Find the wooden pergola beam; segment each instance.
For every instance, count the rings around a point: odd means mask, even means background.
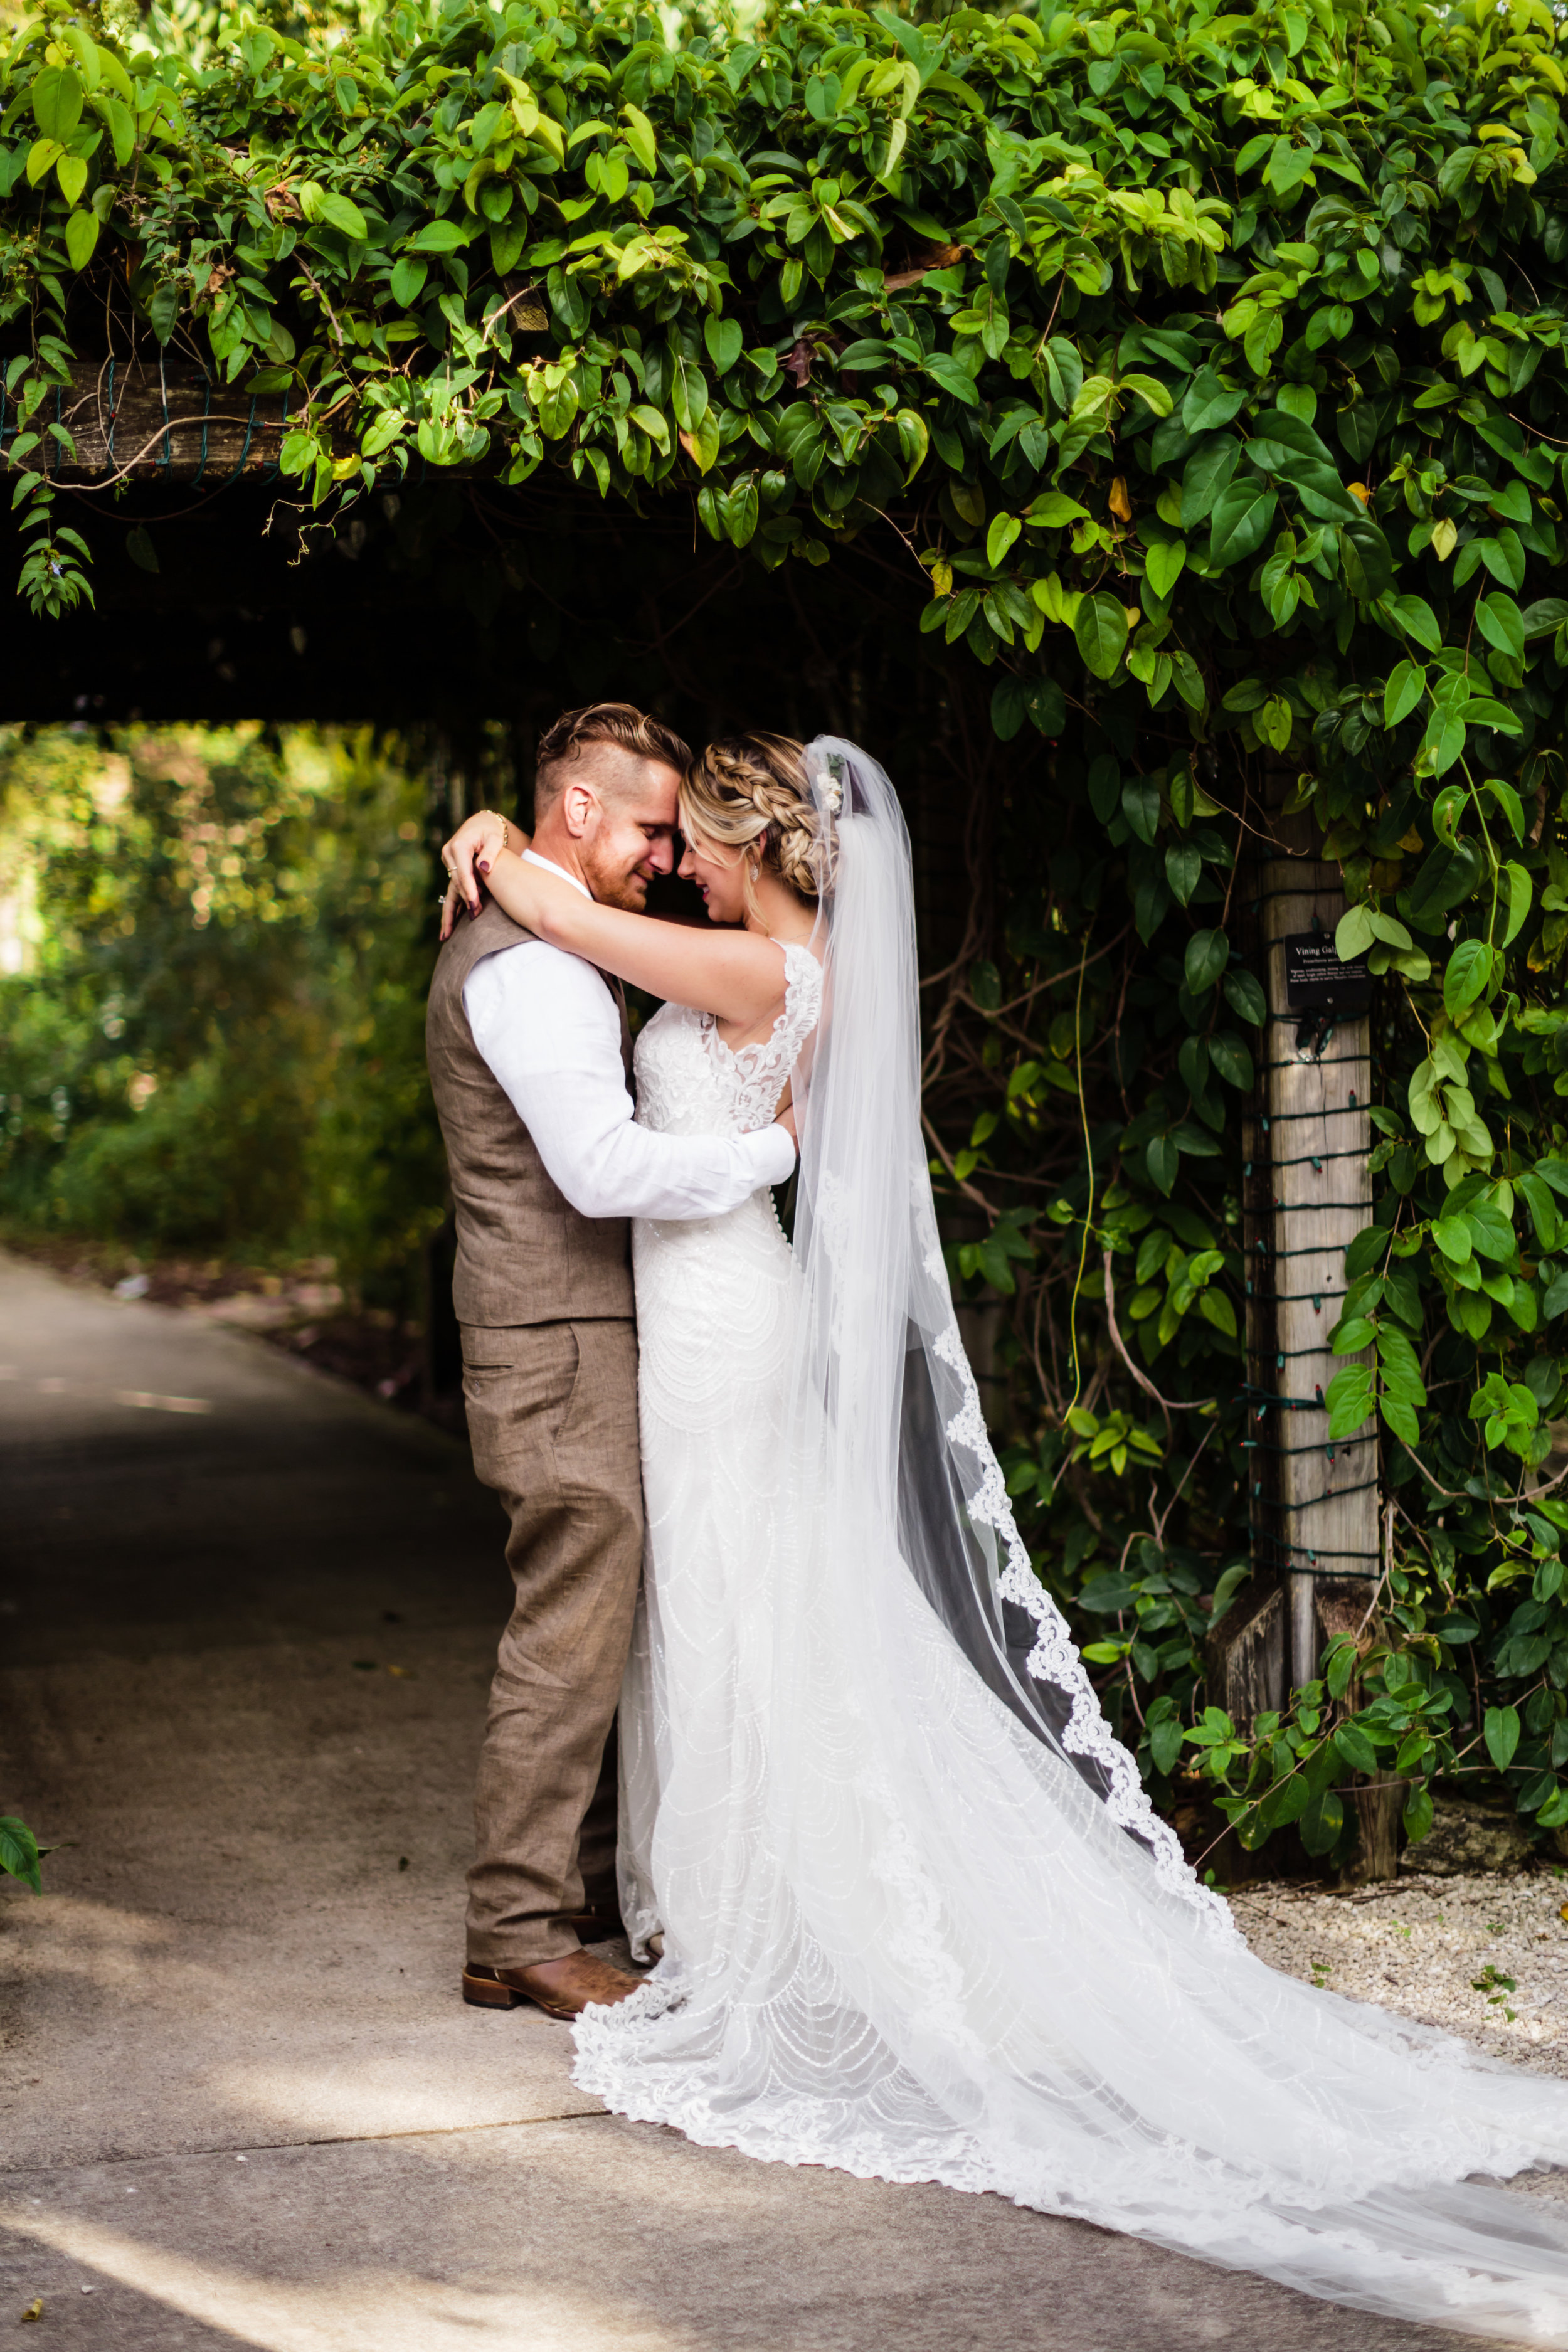
[[[284,398],[278,394],[249,396],[205,376],[190,363],[160,363],[142,355],[129,362],[75,362],[69,384],[34,413],[29,427],[45,435],[30,459],[62,482],[89,482],[107,489],[113,479],[193,484],[275,473],[287,430]],[[0,451],[7,451],[21,427],[16,404],[0,400]],[[58,422],[70,434],[75,449],[74,463],[47,428]]]

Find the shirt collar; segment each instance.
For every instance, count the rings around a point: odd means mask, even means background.
[[[523,861],[531,863],[556,876],[565,881],[593,904],[592,893],[579,878],[555,862],[530,848],[521,853]]]

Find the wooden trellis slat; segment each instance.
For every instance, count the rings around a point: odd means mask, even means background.
[[[45,436],[28,460],[63,481],[91,481],[106,488],[112,478],[193,485],[275,473],[288,425],[282,395],[247,396],[206,378],[188,363],[163,365],[141,358],[128,362],[73,363],[71,386],[45,400],[29,423]],[[15,403],[0,403],[0,450],[8,450],[21,425]],[[62,424],[75,445],[74,463],[47,426]]]

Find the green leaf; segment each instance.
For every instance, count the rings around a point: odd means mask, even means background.
[[[1434,1219],[1431,1228],[1432,1238],[1444,1258],[1452,1265],[1464,1265],[1470,1262],[1474,1250],[1470,1228],[1462,1216],[1451,1214]]]
[[[24,1822],[16,1817],[0,1817],[0,1869],[28,1885],[35,1893],[41,1892],[40,1853],[35,1835]]]
[[[1525,559],[1522,546],[1517,533],[1511,527],[1504,526],[1490,539],[1481,538],[1475,542],[1487,569],[1506,587],[1515,592],[1522,587],[1525,574]]]
[[[1366,1732],[1354,1723],[1347,1721],[1339,1725],[1333,1734],[1333,1746],[1348,1769],[1368,1775],[1375,1775],[1378,1770],[1377,1753]]]
[[[127,532],[126,551],[131,560],[142,569],[153,574],[160,571],[159,558],[151,534],[144,525],[137,524]]]
[[[1088,510],[1077,501],[1058,491],[1052,490],[1043,493],[1033,501],[1027,509],[1026,519],[1030,524],[1044,528],[1061,528],[1072,521],[1085,518]]]
[[[26,174],[28,185],[36,187],[58,160],[63,151],[58,142],[51,139],[39,139],[33,143],[27,154]]]
[[[1412,636],[1431,654],[1438,651],[1442,644],[1442,631],[1430,605],[1420,595],[1400,594],[1385,597],[1384,607],[1405,634]]]
[[[1211,1064],[1225,1082],[1243,1092],[1250,1091],[1256,1076],[1251,1055],[1244,1043],[1231,1033],[1221,1032],[1212,1034],[1208,1042]]]
[[[1521,617],[1527,641],[1533,641],[1552,634],[1568,621],[1568,601],[1556,597],[1548,597],[1535,602],[1526,608]]]
[[[1226,1001],[1238,1016],[1256,1026],[1261,1026],[1268,1014],[1267,1001],[1261,985],[1252,974],[1238,967],[1232,967],[1224,974],[1223,988]]]
[[[1336,1443],[1352,1434],[1367,1419],[1372,1412],[1374,1376],[1371,1367],[1350,1363],[1332,1378],[1324,1393],[1329,1413],[1329,1437]]]
[[[1418,1843],[1429,1834],[1434,1821],[1434,1803],[1428,1790],[1423,1785],[1414,1789],[1405,1810],[1403,1819],[1407,1840],[1412,1844]]]
[[[539,399],[540,428],[548,439],[561,439],[571,430],[580,407],[580,396],[576,383],[572,375],[563,371],[562,381],[552,385],[546,382]],[[668,430],[658,412],[635,409],[630,413],[634,421],[643,422],[647,416],[656,419],[664,433],[664,446],[668,446]],[[651,426],[645,421],[644,429],[651,432]]]
[[[701,425],[708,413],[709,393],[706,380],[700,368],[678,357],[674,362],[670,388],[670,397],[678,430],[694,435]]]
[[[722,319],[710,312],[704,323],[704,341],[714,368],[720,375],[726,374],[741,357],[743,341],[743,332],[741,323],[733,319]]]
[[[1247,450],[1253,462],[1268,470],[1283,470],[1300,459],[1333,470],[1335,463],[1331,452],[1307,419],[1278,407],[1260,412],[1251,421],[1251,437]]]
[[[1123,783],[1121,802],[1122,813],[1135,836],[1148,845],[1153,843],[1158,828],[1160,814],[1160,793],[1158,785],[1146,776],[1131,777]]]
[[[1340,1797],[1330,1789],[1307,1806],[1300,1819],[1299,1834],[1308,1853],[1315,1856],[1329,1853],[1337,1842],[1343,1827],[1343,1808]]]
[[[1181,906],[1187,905],[1201,876],[1203,860],[1200,851],[1190,844],[1177,844],[1165,851],[1165,869],[1167,880],[1173,895]]]
[[[1082,1606],[1092,1614],[1115,1614],[1136,1601],[1139,1588],[1129,1577],[1108,1570],[1088,1579],[1078,1597]]]
[[[1519,1711],[1512,1706],[1489,1706],[1485,1712],[1484,1729],[1485,1745],[1498,1770],[1506,1770],[1512,1761],[1520,1743],[1521,1726]]]
[[[89,209],[79,209],[72,212],[67,223],[66,240],[68,255],[73,269],[79,272],[90,260],[98,240],[100,225],[96,214]]]
[[[1217,983],[1226,971],[1229,961],[1229,942],[1224,930],[1215,929],[1196,932],[1188,940],[1184,954],[1184,975],[1187,987],[1193,996],[1200,997]]]
[[[1445,1009],[1451,1020],[1457,1021],[1468,1007],[1491,988],[1492,952],[1484,942],[1471,939],[1461,942],[1452,952],[1444,974],[1443,992]]]
[[[1481,633],[1490,644],[1515,661],[1523,662],[1526,638],[1523,616],[1511,595],[1496,592],[1477,601],[1476,619]]]
[[[1001,741],[1011,740],[1021,730],[1026,712],[1026,692],[1021,681],[1011,677],[1002,679],[992,692],[991,712],[993,730]]]
[[[33,79],[31,90],[31,109],[39,131],[44,137],[62,142],[68,141],[81,119],[85,97],[83,82],[74,70],[61,67],[45,67]]]
[[[1385,536],[1370,516],[1363,513],[1358,520],[1345,523],[1341,535],[1342,571],[1348,591],[1358,602],[1372,603],[1384,594],[1394,576],[1393,554]]]
[[[1509,887],[1509,913],[1507,924],[1499,946],[1504,950],[1513,944],[1529,915],[1532,902],[1533,887],[1530,872],[1517,861],[1509,861],[1503,869]]]
[[[1204,1289],[1199,1296],[1198,1304],[1200,1316],[1226,1336],[1233,1339],[1237,1336],[1237,1327],[1233,1304],[1224,1292],[1211,1287]]]
[[[1396,726],[1416,708],[1426,689],[1426,673],[1425,667],[1406,658],[1397,665],[1390,676],[1384,690],[1384,726],[1390,728]]]
[[[995,1012],[1002,1003],[1000,976],[995,963],[982,958],[971,965],[968,977],[969,992],[975,1005],[983,1012]]]
[[[1278,508],[1277,493],[1265,478],[1250,472],[1227,485],[1215,502],[1212,514],[1210,556],[1212,562],[1226,566],[1247,560],[1258,551],[1268,532]]]
[[[1201,444],[1189,459],[1183,477],[1181,494],[1182,528],[1189,531],[1211,514],[1215,502],[1233,478],[1241,455],[1241,445],[1234,437],[1216,434]]]
[[[1155,416],[1162,419],[1170,415],[1173,405],[1173,396],[1167,388],[1157,379],[1142,373],[1132,373],[1121,378],[1118,386],[1119,393],[1136,394]]]
[[[391,290],[394,300],[400,308],[413,308],[423,289],[428,276],[428,262],[416,255],[405,254],[395,264],[391,278]]]
[[[1183,402],[1182,423],[1187,433],[1195,436],[1226,424],[1237,414],[1247,399],[1247,389],[1223,379],[1212,366],[1205,365],[1193,379]]]
[[[651,177],[655,173],[657,166],[657,140],[654,127],[648,117],[635,105],[627,103],[621,109],[626,122],[626,143],[646,173]]]
[[[398,411],[385,409],[364,433],[360,445],[362,455],[366,457],[374,457],[380,455],[397,439],[406,420]]]
[[[1176,1144],[1166,1134],[1152,1138],[1146,1148],[1145,1157],[1150,1179],[1161,1193],[1170,1196],[1179,1167],[1179,1155]]]
[[[445,255],[451,254],[462,248],[468,242],[464,229],[455,222],[448,219],[439,219],[428,223],[407,241],[406,250],[417,253]]]
[[[1179,1717],[1171,1716],[1151,1725],[1149,1733],[1151,1759],[1157,1772],[1168,1775],[1180,1756],[1184,1741],[1183,1727]]]
[[[363,215],[353,201],[339,192],[331,191],[322,194],[316,208],[318,218],[353,242],[363,243],[368,239],[368,226]]]
[[[994,568],[999,567],[1009,551],[1021,535],[1023,524],[1017,517],[1002,511],[993,518],[987,532],[986,544],[987,562]]]
[[[1066,704],[1063,689],[1053,678],[1042,677],[1031,681],[1026,690],[1026,706],[1031,721],[1042,735],[1053,739],[1060,734],[1066,724]]]
[[[491,226],[489,244],[492,267],[500,279],[510,276],[530,235],[527,214],[521,211],[509,221],[502,221]]]
[[[1145,557],[1145,574],[1161,602],[1167,603],[1186,562],[1185,544],[1178,539],[1156,543],[1148,549]]]
[[[1349,963],[1366,952],[1372,945],[1374,936],[1372,909],[1364,904],[1359,904],[1347,909],[1338,921],[1334,938],[1335,953],[1342,963]]]
[[[941,390],[968,407],[979,407],[979,396],[973,379],[952,352],[937,352],[925,362],[925,371]]]
[[[1517,841],[1523,843],[1526,828],[1524,807],[1520,795],[1514,787],[1502,779],[1492,778],[1487,780],[1484,789],[1503,811]]]
[[[1112,676],[1123,656],[1129,632],[1125,609],[1113,598],[1101,593],[1082,600],[1074,623],[1074,634],[1080,655],[1092,676],[1105,680]]]
[[[84,190],[88,175],[88,164],[81,157],[67,154],[59,158],[56,165],[57,179],[68,205],[75,205]]]

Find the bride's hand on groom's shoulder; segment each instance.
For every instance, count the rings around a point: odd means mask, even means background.
[[[530,838],[504,817],[488,810],[470,815],[441,848],[442,862],[450,878],[444,906],[440,935],[443,940],[452,933],[459,903],[466,907],[471,918],[480,912],[480,883],[500,851],[509,847],[521,854],[528,845]]]

